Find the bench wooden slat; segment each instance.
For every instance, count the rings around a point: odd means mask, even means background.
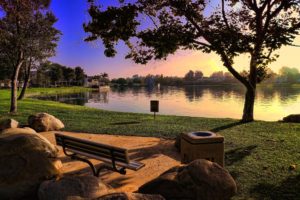
[[[129,164],[128,164],[121,162],[116,161],[116,165],[123,167],[125,167],[132,170],[136,171],[143,167],[144,165],[143,163],[139,163],[134,161],[129,162]],[[104,163],[111,164],[111,159],[104,158],[99,156],[96,156],[92,154],[84,153],[80,151],[74,150],[72,150],[72,152],[77,153],[81,155],[85,156],[89,158],[93,158],[94,159],[103,161]]]
[[[65,140],[64,143],[65,145],[69,145],[70,143],[70,145],[79,146],[83,148],[85,148],[95,151],[93,150],[98,151],[99,151],[105,154],[110,154],[111,151],[108,149],[103,148],[105,147],[97,146],[99,147],[92,146],[86,145],[88,144],[81,143],[77,141]],[[115,151],[114,150],[114,154],[118,156],[118,155],[122,156],[126,155],[126,151],[128,150],[123,151],[125,152]],[[62,145],[63,144],[62,140],[61,142],[58,142]]]
[[[74,144],[73,147],[75,146],[82,147],[84,152],[86,150],[84,149],[89,149],[93,148],[98,149],[95,151],[103,152],[104,154],[106,153],[102,150],[107,151],[107,155],[111,157],[111,153],[110,150],[113,150],[114,152],[114,156],[117,158],[124,158],[126,163],[129,163],[128,150],[123,148],[115,147],[107,145],[101,143],[97,143],[87,140],[75,138],[72,137],[59,134],[55,134],[57,135],[55,136],[58,144],[59,145],[63,146],[63,141],[66,146],[70,143]],[[86,153],[93,153],[90,151]],[[83,143],[85,145],[83,148]],[[77,142],[76,144],[73,142]]]
[[[65,140],[65,137],[62,141],[62,139],[58,141],[58,143],[63,144],[63,143],[66,144],[70,143],[73,144],[82,146],[86,148],[97,150],[105,152],[110,152],[110,149],[106,149],[108,148],[102,146],[101,144],[97,146],[84,143],[83,143],[79,141],[74,141],[67,138]],[[125,151],[120,152],[122,151],[114,151],[117,153],[124,155],[126,151],[124,150]]]
[[[65,139],[69,139],[71,140],[80,142],[85,143],[89,145],[93,145],[97,147],[97,146],[101,146],[108,149],[114,149],[112,150],[123,152],[128,150],[123,148],[117,147],[116,147],[105,144],[94,142],[89,140],[81,139],[69,136],[57,133],[55,135],[59,137],[57,138],[61,137]]]
[[[111,160],[112,157],[110,153],[108,154],[103,154],[98,152],[92,151],[88,151],[90,150],[80,148],[75,146],[69,145],[65,145],[66,150],[69,151],[74,152],[74,154],[76,149],[77,153],[79,154],[80,156],[80,154],[85,153],[92,155],[98,156],[102,158],[106,158]],[[125,157],[125,155],[122,157],[115,157],[115,160],[121,162],[128,163]],[[82,152],[80,153],[78,153],[78,152]]]
[[[67,141],[64,142],[64,145],[66,148],[80,150],[87,153],[94,154],[98,155],[102,157],[111,157],[112,155],[110,150],[106,150],[102,148],[89,147],[89,146],[85,144],[81,144],[77,142],[74,142],[76,143],[67,140]],[[127,157],[126,152],[121,153],[119,152],[113,152],[113,156],[117,159],[121,160],[127,163],[128,163],[128,160],[125,158]],[[62,146],[63,146],[62,142],[57,143]]]
[[[113,160],[115,161],[115,165],[133,170],[137,171],[145,165],[142,163],[135,161],[130,161],[129,158],[127,149],[108,145],[91,141],[68,136],[62,134],[56,133],[55,135],[56,143],[64,148],[67,152],[71,152],[85,157],[103,161],[105,164],[113,165]],[[90,162],[84,159],[85,160],[91,164]],[[96,174],[95,172],[94,170],[94,174]]]

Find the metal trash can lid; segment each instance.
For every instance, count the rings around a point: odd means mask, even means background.
[[[220,143],[224,142],[224,137],[218,134],[208,131],[197,131],[195,132],[191,132],[182,134],[182,138],[190,143],[195,144],[212,143]]]

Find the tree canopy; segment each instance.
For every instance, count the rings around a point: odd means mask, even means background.
[[[60,32],[56,28],[52,27],[57,20],[51,11],[49,10],[50,0],[0,0],[0,12],[4,13],[3,17],[0,18],[0,64],[11,69],[11,78],[12,86],[11,105],[10,112],[17,112],[17,90],[16,90],[18,82],[19,74],[21,67],[25,65],[26,67],[30,66],[32,62],[44,60],[48,57],[53,56],[55,52],[55,48],[59,39]]]
[[[267,77],[268,65],[277,59],[276,51],[284,45],[293,45],[293,41],[298,34],[300,29],[299,0],[220,0],[218,6],[213,9],[208,6],[210,1],[202,0],[138,0],[132,1],[120,0],[118,6],[102,7],[91,0],[91,5],[88,11],[92,19],[84,25],[84,30],[89,33],[86,42],[101,39],[105,47],[105,55],[111,57],[116,55],[117,51],[115,47],[119,41],[124,41],[130,50],[125,57],[132,59],[137,63],[145,64],[152,59],[166,59],[169,54],[173,54],[180,49],[199,50],[206,53],[214,52],[219,55],[224,65],[232,75],[242,83],[247,89],[243,118],[243,121],[252,121],[256,85]],[[249,70],[241,74],[234,66],[234,59],[238,56],[247,54],[250,58]]]

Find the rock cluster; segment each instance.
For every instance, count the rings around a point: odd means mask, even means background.
[[[7,119],[0,122],[0,131],[11,128],[18,128],[19,124],[20,123],[13,119]]]
[[[12,128],[4,130],[0,136],[0,196],[2,200],[9,199],[25,199],[27,198],[32,199],[36,196],[39,185],[45,180],[60,176],[60,171],[57,157],[58,149],[48,141],[48,140],[31,129]]]
[[[54,180],[44,181],[40,186],[38,193],[39,200],[56,200],[79,199],[93,199],[106,194],[112,192],[112,189],[97,178],[93,176],[75,176],[71,177],[64,177],[58,180]]]
[[[38,132],[50,131],[54,131],[59,130],[64,128],[64,124],[58,119],[52,115],[45,113],[37,113],[37,114],[29,116],[28,118],[28,122],[29,126]]]
[[[234,180],[228,172],[223,168],[216,163],[211,162],[206,160],[198,159],[185,166],[180,166],[172,168],[161,175],[157,178],[145,184],[139,188],[139,193],[150,194],[158,194],[162,195],[165,199],[170,200],[178,199],[187,200],[225,200],[229,199],[236,194],[237,188]]]
[[[64,127],[63,123],[58,119],[53,116],[46,113],[39,113],[29,117],[28,121],[31,128],[19,128],[19,123],[13,119],[0,122],[0,200],[18,199],[61,200],[160,200],[226,200],[231,198],[236,193],[237,189],[235,182],[229,173],[223,168],[217,164],[206,160],[196,160],[186,165],[174,167],[165,172],[155,179],[145,184],[139,188],[138,193],[132,193],[116,192],[109,186],[105,184],[99,179],[93,176],[62,176],[62,165],[61,161],[57,159],[59,149],[36,131],[47,131],[58,130]]]

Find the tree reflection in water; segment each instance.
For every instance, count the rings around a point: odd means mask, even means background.
[[[218,117],[223,117],[240,118],[245,90],[240,86],[230,86],[193,86],[179,87],[169,86],[153,87],[149,88],[145,87],[113,87],[104,91],[100,91],[84,92],[72,94],[61,94],[37,97],[40,99],[56,101],[70,104],[83,105],[98,108],[118,111],[133,112],[149,113],[149,101],[153,99],[159,100],[162,108],[160,114],[171,114],[191,116]],[[290,112],[300,109],[300,103],[298,107],[298,98],[300,98],[300,88],[290,87],[269,87],[266,86],[257,88],[257,101],[255,106],[256,112],[256,119],[273,120],[278,120]]]

